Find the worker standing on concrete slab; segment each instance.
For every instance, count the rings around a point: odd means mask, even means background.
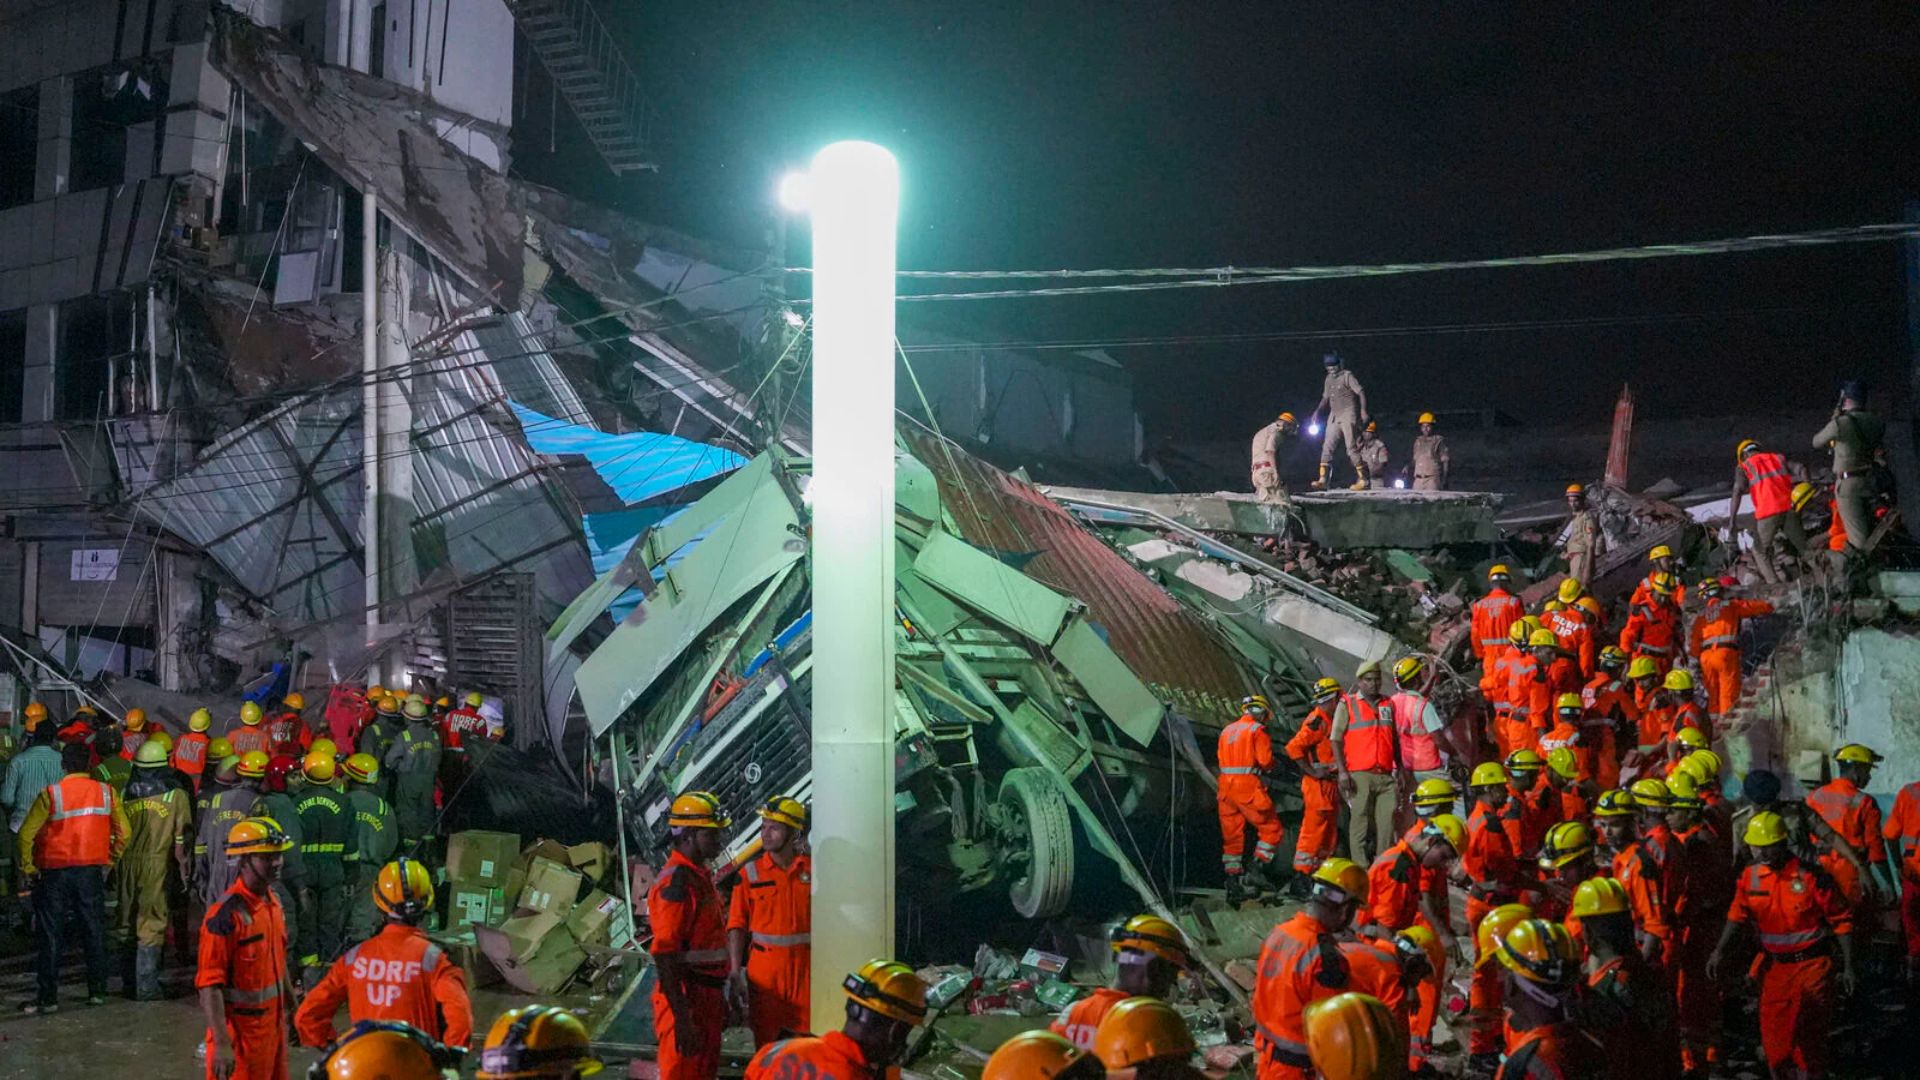
[[[737,1013],[746,1016],[757,1048],[789,1034],[810,1031],[811,861],[804,849],[808,818],[807,808],[794,798],[775,796],[759,809],[761,854],[744,865],[731,897],[727,933],[729,959],[728,994]]]
[[[1367,661],[1359,666],[1352,689],[1342,697],[1335,711],[1331,736],[1341,791],[1347,798],[1350,812],[1349,857],[1363,866],[1391,842],[1401,763],[1390,702],[1380,694],[1381,676],[1378,661]]]
[[[1090,995],[1068,1004],[1049,1029],[1083,1050],[1092,1050],[1099,1024],[1118,1003],[1133,997],[1166,998],[1174,989],[1180,972],[1190,966],[1190,954],[1183,934],[1172,924],[1153,914],[1136,915],[1110,931],[1109,943],[1117,964],[1113,987],[1096,988]]]
[[[291,841],[273,820],[251,816],[230,827],[221,846],[237,860],[237,870],[232,884],[207,910],[201,926],[195,983],[207,1025],[206,1056],[208,1080],[284,1080],[287,1076],[289,1013],[293,999],[287,964],[287,923],[273,889]]]
[[[1406,656],[1395,662],[1393,672],[1397,692],[1389,697],[1403,778],[1410,774],[1410,783],[1448,778],[1454,770],[1463,773],[1472,757],[1454,745],[1445,720],[1427,695],[1420,690],[1426,680],[1426,663],[1417,656]]]
[[[1777,582],[1780,576],[1774,562],[1774,540],[1781,538],[1793,552],[1796,567],[1807,552],[1807,540],[1801,520],[1792,503],[1793,481],[1786,458],[1781,454],[1763,449],[1756,439],[1744,439],[1736,447],[1736,470],[1728,506],[1728,523],[1736,527],[1743,498],[1751,493],[1755,521],[1754,566],[1762,578],[1769,583]]]
[[[1647,601],[1633,604],[1619,640],[1620,648],[1634,658],[1648,657],[1662,676],[1677,663],[1684,663],[1686,643],[1681,630],[1681,611],[1676,597],[1677,581],[1671,573],[1657,572],[1649,580],[1650,589]]]
[[[727,972],[726,913],[708,865],[720,852],[731,820],[715,795],[704,791],[688,791],[676,797],[668,808],[672,853],[647,895],[648,916],[654,933],[650,948],[659,975],[651,999],[657,1043],[660,1080],[711,1080],[716,1075],[726,1014],[724,991]],[[771,1046],[755,1057],[760,1061]]]
[[[1711,577],[1700,582],[1699,590],[1703,600],[1700,611],[1693,617],[1689,637],[1690,652],[1697,658],[1707,693],[1707,714],[1716,721],[1723,720],[1739,701],[1742,672],[1739,632],[1744,619],[1773,614],[1774,606],[1766,601],[1723,597],[1721,580]]]
[[[1277,419],[1258,430],[1252,440],[1251,455],[1251,480],[1254,493],[1262,502],[1286,502],[1288,494],[1284,481],[1280,478],[1278,458],[1281,448],[1298,437],[1297,419],[1289,412],[1281,412]]]
[[[1364,490],[1368,485],[1367,468],[1360,456],[1357,439],[1362,429],[1370,420],[1364,391],[1355,375],[1344,367],[1342,358],[1336,353],[1327,353],[1323,358],[1325,373],[1322,397],[1310,415],[1310,420],[1316,420],[1325,411],[1326,417],[1321,448],[1318,477],[1312,486],[1317,490],[1327,489],[1335,440],[1342,444],[1356,472],[1355,490]]]
[[[1828,423],[1812,439],[1814,449],[1832,449],[1832,469],[1836,478],[1835,499],[1848,539],[1848,555],[1864,554],[1864,546],[1875,525],[1872,506],[1876,493],[1876,472],[1885,434],[1885,421],[1865,410],[1866,393],[1863,384],[1853,380],[1843,386],[1838,403]]]
[[[1565,497],[1571,516],[1555,541],[1567,562],[1569,576],[1584,582],[1593,580],[1593,572],[1596,560],[1607,551],[1606,539],[1600,525],[1597,513],[1589,505],[1584,486],[1574,482],[1566,488]]]
[[[116,944],[134,949],[134,999],[146,1001],[160,998],[160,962],[170,918],[168,881],[170,868],[177,868],[183,882],[189,872],[188,835],[192,821],[192,807],[189,795],[169,782],[167,753],[161,743],[149,740],[136,752],[133,776],[126,791],[126,813],[131,832],[114,877]]]
[[[1435,414],[1423,411],[1418,417],[1418,433],[1412,447],[1413,490],[1448,490],[1451,461],[1450,449],[1445,438],[1435,432]]]
[[[1340,684],[1333,678],[1321,678],[1315,684],[1311,709],[1285,747],[1285,754],[1295,762],[1301,773],[1302,814],[1292,865],[1298,882],[1334,852],[1338,843],[1338,822],[1341,796],[1336,761],[1330,736],[1333,720],[1333,708],[1341,694]]]
[[[1265,725],[1270,710],[1266,697],[1255,694],[1242,700],[1242,716],[1221,730],[1217,744],[1218,786],[1215,799],[1222,836],[1222,859],[1228,897],[1236,902],[1246,895],[1244,857],[1246,831],[1250,828],[1257,832],[1253,859],[1256,873],[1275,887],[1281,884],[1276,872],[1276,855],[1285,835],[1264,780],[1274,767],[1271,738]]]
[[[1377,422],[1368,421],[1362,430],[1359,442],[1359,456],[1365,467],[1368,488],[1381,489],[1391,486],[1388,479],[1389,463],[1389,451],[1384,441],[1379,435]]]
[[[1852,912],[1827,875],[1801,863],[1789,850],[1786,827],[1777,814],[1756,813],[1743,836],[1758,861],[1743,872],[1727,914],[1727,923],[1707,964],[1707,978],[1715,981],[1732,973],[1726,965],[1730,947],[1743,928],[1752,927],[1766,961],[1760,967],[1759,1023],[1764,1054],[1773,1076],[1824,1076],[1835,991],[1850,997],[1856,986]],[[1833,955],[1837,950],[1840,960],[1837,974]]]
[[[1845,745],[1833,755],[1838,776],[1806,796],[1806,802],[1851,849],[1864,855],[1868,873],[1862,877],[1854,863],[1835,850],[1822,851],[1819,864],[1832,876],[1863,925],[1871,925],[1877,914],[1877,898],[1894,894],[1882,838],[1882,816],[1877,801],[1865,792],[1875,766],[1884,760],[1880,754],[1859,743]]]

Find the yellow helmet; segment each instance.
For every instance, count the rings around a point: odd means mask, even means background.
[[[267,854],[285,852],[293,846],[292,841],[276,821],[268,817],[248,817],[232,825],[227,833],[225,854],[230,857],[254,854]]]
[[[1394,677],[1397,683],[1404,686],[1418,679],[1424,670],[1425,664],[1418,656],[1404,656],[1394,664],[1393,671]]]
[[[924,1020],[926,1012],[926,987],[910,967],[898,961],[875,959],[869,961],[843,981],[843,990],[853,1002],[877,1014],[915,1027]]]
[[[378,699],[375,706],[378,713],[390,715],[397,714],[400,710],[401,700],[389,694]]]
[[[144,709],[136,707],[126,711],[124,718],[124,725],[127,731],[138,732],[144,729],[147,719]]]
[[[1815,487],[1810,483],[1803,481],[1795,484],[1791,490],[1790,497],[1791,505],[1794,510],[1803,510],[1813,499],[1816,493]]]
[[[1872,766],[1884,762],[1884,756],[1861,744],[1854,743],[1844,746],[1835,753],[1835,761],[1842,763]]]
[[[1368,880],[1366,871],[1350,860],[1338,857],[1324,859],[1311,875],[1311,880],[1318,883],[1315,887],[1316,892],[1324,889],[1342,894],[1339,898],[1328,896],[1335,904],[1350,899],[1365,902],[1368,892]]]
[[[256,702],[248,701],[242,704],[240,711],[240,720],[243,726],[256,726],[261,723],[264,716],[260,707]]]
[[[1674,740],[1691,750],[1698,750],[1707,748],[1709,741],[1705,733],[1698,728],[1691,725],[1686,725],[1677,729],[1674,734]]]
[[[1554,613],[1566,610],[1567,604],[1556,597],[1547,600],[1542,606],[1543,613]]]
[[[1653,677],[1658,675],[1658,669],[1655,663],[1649,656],[1635,656],[1628,667],[1626,674],[1628,679],[1637,679],[1645,677]]]
[[[169,748],[155,738],[147,738],[135,752],[133,760],[134,768],[154,768],[167,766],[169,762]]]
[[[283,707],[289,710],[296,711],[303,710],[306,706],[304,695],[297,691],[292,691],[285,695],[282,700]]]
[[[1743,836],[1744,842],[1750,847],[1762,847],[1782,843],[1787,839],[1787,832],[1784,820],[1779,814],[1769,811],[1755,813],[1749,821]]]
[[[355,1024],[345,1035],[323,1051],[320,1060],[311,1066],[307,1074],[308,1080],[440,1080],[442,1068],[457,1068],[460,1052],[442,1045],[416,1029],[398,1021],[366,1020]]]
[[[380,772],[379,762],[372,755],[363,753],[354,753],[346,759],[344,770],[348,779],[361,784],[371,784],[377,782]]]
[[[1264,695],[1255,694],[1244,697],[1240,702],[1240,706],[1243,713],[1248,714],[1269,715],[1271,711],[1270,704]]]
[[[1745,457],[1747,453],[1759,449],[1760,445],[1757,440],[1750,438],[1739,440],[1736,446],[1736,460],[1741,459]]]
[[[208,743],[208,758],[212,761],[217,762],[234,756],[235,751],[229,740],[223,737],[215,737]]]
[[[265,776],[271,759],[265,752],[255,750],[241,755],[236,771],[239,776],[250,779],[257,779]]]
[[[313,784],[329,784],[335,777],[337,770],[336,757],[330,752],[322,752],[316,749],[310,751],[302,760],[302,775]]]
[[[1458,788],[1447,778],[1435,777],[1419,782],[1411,798],[1412,805],[1417,808],[1450,807],[1459,797]]]
[[[569,1011],[555,1006],[535,1005],[514,1009],[502,1014],[488,1032],[476,1075],[481,1080],[513,1080],[560,1075],[583,1077],[599,1072],[603,1064],[591,1056],[590,1038],[584,1024]]]
[[[1557,869],[1565,866],[1592,852],[1594,847],[1593,831],[1584,823],[1577,821],[1564,821],[1551,826],[1546,833],[1543,849],[1538,860],[1540,867],[1547,869]]]
[[[1675,591],[1676,583],[1674,574],[1662,571],[1652,574],[1649,579],[1649,583],[1653,592],[1665,596],[1669,596]]]
[[[1315,681],[1312,697],[1313,703],[1320,704],[1339,696],[1342,691],[1342,687],[1338,680],[1330,677],[1323,677]]]
[[[1438,973],[1444,970],[1447,964],[1446,950],[1440,943],[1434,931],[1427,925],[1415,924],[1395,935],[1396,951],[1405,956],[1416,952],[1422,955],[1433,972]]]
[[[1508,773],[1536,772],[1545,767],[1545,762],[1539,753],[1529,748],[1519,748],[1510,753],[1505,760],[1505,766]]]
[[[1469,788],[1505,786],[1508,782],[1509,777],[1504,767],[1498,762],[1483,762],[1475,767],[1470,775]]]
[[[474,691],[467,694],[464,699],[466,706],[477,709],[481,707],[484,703],[484,697],[481,693]]]
[[[1698,796],[1697,784],[1689,773],[1682,771],[1669,775],[1665,781],[1668,794],[1668,806],[1672,808],[1688,809],[1700,807],[1703,803]]]
[[[1638,808],[1631,793],[1621,789],[1610,789],[1601,793],[1597,798],[1592,812],[1595,817],[1621,817],[1633,815]]]
[[[175,744],[172,736],[162,729],[155,727],[149,734],[146,741],[158,745],[164,750],[170,752]]]
[[[1582,778],[1578,761],[1572,750],[1566,747],[1556,747],[1548,752],[1546,759],[1548,768],[1555,774],[1567,780],[1578,780]]]
[[[24,714],[29,732],[41,722],[46,720],[48,714],[46,706],[39,702],[32,702],[25,707]]]
[[[1520,977],[1531,982],[1552,986],[1564,985],[1572,981],[1579,969],[1578,952],[1565,926],[1544,920],[1529,918],[1516,923],[1503,937],[1497,954],[1502,965]]]
[[[1718,576],[1709,576],[1699,581],[1697,587],[1702,595],[1711,597],[1716,595],[1722,590],[1722,584]]]
[[[675,798],[670,806],[668,824],[674,828],[705,828],[724,829],[730,827],[731,820],[722,807],[717,797],[709,792],[696,790],[683,793]]]
[[[1511,569],[1504,563],[1497,563],[1489,568],[1487,575],[1490,580],[1501,578],[1509,578],[1511,575]]]
[[[808,812],[806,807],[797,800],[784,796],[776,796],[769,799],[757,813],[762,820],[778,822],[803,831],[808,827]]]
[[[1656,561],[1665,558],[1673,558],[1673,553],[1670,547],[1664,544],[1656,545],[1649,551],[1648,556],[1649,561]]]
[[[1692,691],[1695,687],[1694,679],[1690,673],[1684,669],[1674,668],[1667,673],[1663,681],[1663,688],[1672,691]]]
[[[1565,604],[1574,604],[1582,595],[1584,591],[1583,584],[1579,579],[1572,577],[1567,577],[1560,582],[1557,591],[1558,599]]]
[[[324,754],[331,758],[338,758],[339,756],[336,744],[329,738],[322,737],[314,739],[309,748],[309,754]]]
[[[983,1067],[981,1080],[1051,1080],[1064,1074],[1077,1063],[1085,1059],[1085,1052],[1063,1037],[1044,1029],[1030,1029],[1014,1035],[995,1050]],[[1105,1075],[1103,1068],[1088,1076]]]
[[[1524,646],[1527,641],[1532,630],[1531,626],[1525,618],[1515,621],[1509,626],[1508,639],[1514,646]]]
[[[1442,813],[1428,820],[1422,833],[1444,839],[1456,853],[1464,851],[1467,837],[1466,825],[1459,817],[1450,813]]]
[[[1531,631],[1527,640],[1528,648],[1550,647],[1557,648],[1559,644],[1557,636],[1550,630],[1542,628]]]
[[[1110,1071],[1131,1068],[1146,1062],[1167,1059],[1184,1061],[1198,1049],[1185,1021],[1170,1005],[1156,998],[1132,997],[1117,1003],[1101,1021],[1095,1033],[1093,1052]]]
[[[1556,700],[1556,711],[1561,712],[1573,711],[1578,712],[1584,711],[1584,705],[1580,693],[1561,693]]]
[[[1382,1080],[1405,1076],[1408,1057],[1406,1027],[1383,1002],[1371,995],[1350,991],[1308,1004],[1301,1015],[1313,1074],[1326,1080]]]
[[[1686,760],[1694,766],[1696,774],[1704,785],[1718,780],[1723,764],[1720,755],[1709,749],[1700,749],[1689,755]]]
[[[205,732],[210,729],[212,722],[212,716],[210,710],[204,707],[194,710],[190,715],[188,723],[190,731],[197,732]]]
[[[1436,422],[1434,413],[1430,412],[1421,412],[1417,419],[1417,423],[1422,424],[1432,424]]]
[[[1511,903],[1494,908],[1484,916],[1476,932],[1476,958],[1474,966],[1477,968],[1492,960],[1506,934],[1513,926],[1532,917],[1533,911],[1527,904]]]
[[[1626,653],[1616,645],[1605,645],[1598,652],[1598,663],[1600,667],[1605,668],[1617,667],[1627,662],[1628,658]]]
[[[1669,804],[1670,792],[1662,781],[1650,778],[1634,781],[1629,790],[1637,807],[1642,810],[1657,810],[1666,808]]]
[[[1151,954],[1179,967],[1188,967],[1190,956],[1184,936],[1176,926],[1164,919],[1152,914],[1140,914],[1111,929],[1109,936],[1110,949],[1116,954],[1128,950]]]
[[[1582,918],[1612,914],[1626,913],[1629,909],[1624,888],[1619,881],[1611,877],[1595,877],[1581,883],[1575,890],[1570,914]]]
[[[379,871],[373,891],[376,906],[386,914],[410,923],[416,922],[432,909],[435,897],[431,874],[425,865],[413,859],[403,857],[387,864]]]

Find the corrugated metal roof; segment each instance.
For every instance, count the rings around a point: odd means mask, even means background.
[[[976,545],[1010,554],[1033,554],[1021,569],[1031,578],[1085,602],[1089,617],[1108,634],[1111,647],[1145,683],[1181,712],[1210,725],[1227,723],[1249,686],[1237,661],[1213,628],[1139,571],[1037,489],[993,468],[927,432],[903,426],[902,433],[911,451],[933,473],[940,488],[944,509],[963,538]]]

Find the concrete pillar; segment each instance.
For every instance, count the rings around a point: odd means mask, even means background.
[[[35,304],[26,308],[26,327],[25,360],[23,373],[21,418],[25,422],[45,422],[54,418],[54,369],[59,347],[59,307],[54,304]]]
[[[62,75],[44,80],[39,84],[38,144],[36,157],[35,200],[47,200],[66,193],[69,189],[71,167],[73,84],[71,76]]]
[[[390,231],[388,247],[381,253],[378,344],[381,379],[377,386],[379,404],[380,550],[380,585],[383,602],[402,596],[417,588],[419,577],[411,539],[411,526],[417,515],[412,500],[412,417],[407,391],[413,380],[408,376],[394,377],[393,372],[411,372],[409,342],[413,337],[411,303],[417,270],[412,241],[397,229]]]

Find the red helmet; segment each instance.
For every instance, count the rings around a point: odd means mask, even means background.
[[[269,763],[265,779],[265,790],[272,792],[282,792],[286,790],[288,776],[300,769],[300,759],[286,756],[275,756]]]

